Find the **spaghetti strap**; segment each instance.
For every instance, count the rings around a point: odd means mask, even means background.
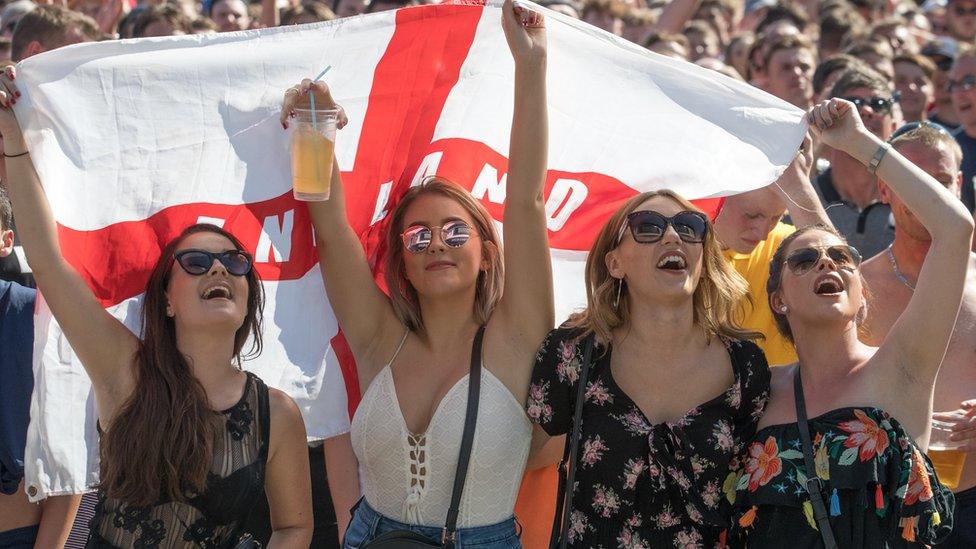
[[[396,358],[403,347],[408,336],[410,332],[408,328],[404,334],[397,348],[392,356],[388,362],[387,361],[386,367],[391,367]]]

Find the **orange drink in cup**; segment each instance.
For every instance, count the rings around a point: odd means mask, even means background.
[[[329,200],[338,114],[338,110],[295,109],[295,116],[291,138],[292,175],[294,196],[297,200],[308,201],[320,201]]]
[[[935,468],[940,482],[950,489],[956,489],[960,481],[966,457],[966,453],[960,450],[962,443],[958,441],[951,441],[949,437],[952,433],[952,424],[947,422],[933,420],[929,448],[927,453]]]

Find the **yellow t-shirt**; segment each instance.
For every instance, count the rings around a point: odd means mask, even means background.
[[[766,339],[755,342],[763,349],[770,366],[788,364],[797,361],[795,348],[777,329],[774,318],[768,304],[768,295],[766,289],[770,262],[781,242],[796,230],[793,226],[780,222],[769,234],[766,240],[760,242],[751,254],[740,254],[731,249],[725,250],[724,255],[740,275],[747,281],[753,305],[745,304],[746,313],[741,322],[744,328],[762,333]]]

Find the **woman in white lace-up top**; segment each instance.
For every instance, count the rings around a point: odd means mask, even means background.
[[[363,398],[353,421],[351,436],[365,497],[356,507],[343,544],[353,549],[388,531],[408,528],[438,540],[447,517],[464,424],[472,343],[479,328],[485,326],[479,409],[472,453],[461,504],[456,548],[520,547],[512,513],[530,446],[531,428],[523,408],[537,348],[553,324],[553,296],[543,195],[547,156],[546,39],[542,15],[514,7],[510,0],[504,4],[502,25],[515,63],[515,96],[504,217],[504,252],[489,213],[462,188],[437,176],[406,192],[392,211],[387,228],[386,282],[391,294],[388,298],[374,283],[358,237],[348,223],[339,170],[334,168],[332,196],[327,202],[308,202],[315,230],[326,291],[356,361]],[[315,93],[316,105],[335,106],[327,85],[306,81],[286,92],[282,121],[286,126],[289,113],[308,104],[308,93]]]

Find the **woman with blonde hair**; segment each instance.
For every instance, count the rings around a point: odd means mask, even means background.
[[[536,349],[553,323],[553,297],[543,193],[547,159],[546,42],[542,16],[513,6],[510,0],[504,4],[502,25],[515,63],[515,96],[504,220],[504,252],[488,212],[462,188],[437,177],[409,190],[391,213],[386,238],[385,277],[389,298],[374,283],[362,248],[347,219],[339,169],[334,169],[332,195],[328,202],[309,203],[327,294],[356,361],[359,382],[364,394],[353,420],[350,440],[359,463],[364,497],[355,508],[344,542],[346,547],[364,547],[383,535],[407,536],[411,532],[458,547],[520,547],[512,513],[529,449],[531,429],[523,408]],[[473,443],[457,514],[456,537],[447,529],[455,481],[463,470],[462,445],[470,388],[481,385]],[[314,92],[317,105],[335,105],[325,84],[308,81],[286,92],[282,122]]]
[[[744,444],[752,435],[765,404],[770,373],[761,350],[749,340],[758,336],[735,325],[734,316],[747,291],[746,283],[724,260],[707,216],[685,199],[670,191],[646,192],[625,203],[604,226],[586,262],[587,308],[564,327],[551,332],[537,355],[527,412],[538,425],[532,448],[540,448],[549,437],[580,431],[567,440],[567,453],[575,479],[571,505],[566,505],[568,547],[715,546],[724,543],[731,510],[722,490]]]

